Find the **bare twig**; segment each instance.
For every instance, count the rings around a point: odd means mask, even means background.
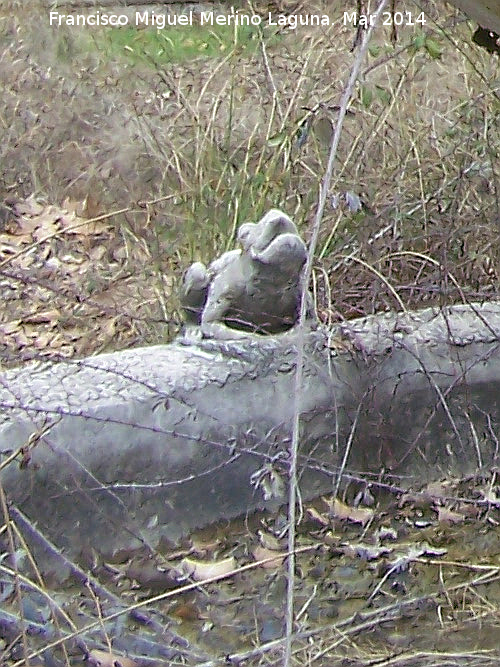
[[[336,126],[332,138],[326,171],[320,185],[319,199],[303,277],[299,326],[299,335],[297,343],[297,364],[295,380],[295,396],[292,441],[290,453],[288,527],[288,551],[290,555],[287,564],[287,575],[286,634],[284,666],[290,667],[292,654],[294,611],[295,531],[297,487],[297,463],[299,443],[300,417],[300,406],[302,395],[304,352],[304,337],[306,320],[307,302],[306,290],[311,278],[314,255],[318,240],[322,220],[331,183],[344,120],[353,94],[355,85],[361,66],[366,54],[373,30],[388,0],[381,0],[373,17],[373,21],[364,36],[363,41],[352,66],[350,76],[341,99]]]

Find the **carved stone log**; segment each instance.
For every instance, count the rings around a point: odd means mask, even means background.
[[[471,18],[478,22],[481,27],[494,31],[498,34],[500,33],[500,2],[497,0],[450,0],[451,3],[466,13]]]
[[[2,373],[0,383],[0,479],[9,499],[57,545],[76,557],[90,546],[103,554],[174,539],[197,527],[281,502],[286,474],[286,455],[290,437],[295,391],[296,349],[277,335],[254,340],[228,341],[204,340],[192,345],[174,344],[132,350],[56,364],[35,364]],[[300,485],[304,499],[332,489],[336,469],[345,458],[345,473],[375,479],[385,469],[389,481],[405,486],[498,463],[498,423],[500,419],[500,303],[486,303],[406,314],[387,314],[347,323],[330,332],[307,332],[304,378],[301,394]]]

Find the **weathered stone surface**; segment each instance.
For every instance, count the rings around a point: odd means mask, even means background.
[[[294,346],[275,337],[264,337],[260,340],[225,342],[210,340],[137,349],[65,363],[32,365],[2,373],[0,383],[0,463],[31,439],[33,446],[25,450],[24,465],[19,466],[20,457],[4,466],[0,473],[8,498],[59,546],[75,556],[90,545],[105,554],[146,544],[156,546],[163,538],[174,539],[196,527],[282,501],[282,497],[265,500],[263,493],[272,471],[286,478],[286,454],[292,424],[296,354]],[[500,304],[494,303],[412,313],[383,315],[346,323],[330,333],[309,331],[301,396],[302,429],[299,465],[303,498],[331,489],[333,472],[346,456],[346,473],[377,478],[383,468],[392,474],[388,479],[407,486],[418,481],[471,471],[497,462],[500,380]],[[261,477],[265,483],[257,489],[251,482]],[[46,429],[35,444],[32,434]],[[346,454],[351,428],[355,434]]]
[[[480,26],[488,29],[500,34],[500,0],[449,0],[451,4],[457,7],[463,11],[471,18],[478,22]]]
[[[279,334],[291,329],[297,322],[300,309],[301,287],[301,273],[307,257],[307,249],[294,224],[287,215],[273,208],[257,223],[245,223],[238,229],[238,240],[241,247],[227,252],[212,262],[207,270],[199,261],[195,263],[185,272],[181,293],[181,300],[188,324],[200,324],[200,333],[205,337],[221,340],[245,339],[250,333],[265,334]]]
[[[288,431],[292,413],[294,352],[271,340],[257,350],[255,344],[242,349],[228,345],[209,351],[179,344],[131,350],[70,363],[24,367],[2,375],[0,443],[3,458],[24,444],[37,429],[51,427],[30,452],[30,463],[22,469],[13,461],[0,474],[10,498],[30,517],[37,520],[55,541],[72,550],[88,543],[89,537],[104,551],[140,545],[140,540],[156,545],[162,537],[174,539],[194,527],[223,516],[233,516],[262,503],[262,494],[250,487],[250,476],[268,460],[264,457],[286,449],[282,439]],[[307,363],[304,412],[316,414],[315,399],[327,406],[331,401],[325,352]]]

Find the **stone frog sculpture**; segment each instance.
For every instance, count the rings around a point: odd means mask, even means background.
[[[181,301],[188,325],[199,325],[203,337],[224,340],[247,338],[253,334],[264,335],[280,334],[292,330],[299,317],[301,293],[301,276],[307,255],[307,249],[291,219],[281,211],[272,209],[257,223],[245,223],[239,228],[237,237],[241,248],[227,252],[212,262],[207,269],[200,261],[192,264],[185,273],[181,291]],[[315,321],[312,301],[308,296],[308,320],[311,324]]]

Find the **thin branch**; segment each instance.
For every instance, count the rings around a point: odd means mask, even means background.
[[[304,338],[307,304],[306,290],[311,278],[313,261],[325,208],[326,202],[332,179],[343,124],[361,66],[365,58],[373,30],[388,0],[381,0],[374,15],[374,19],[367,31],[354,61],[348,82],[342,96],[336,126],[332,138],[326,171],[320,185],[319,200],[314,222],[302,284],[300,316],[298,325],[299,334],[297,342],[297,362],[295,381],[294,415],[290,458],[288,510],[288,551],[290,555],[287,562],[286,640],[285,644],[284,667],[290,667],[292,656],[294,613],[295,528],[296,516],[297,478],[297,463],[299,443],[300,415],[300,408],[302,393],[304,357]]]

